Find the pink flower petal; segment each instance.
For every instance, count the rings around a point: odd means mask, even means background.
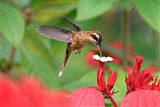
[[[159,91],[147,90],[139,90],[132,92],[127,95],[128,96],[124,98],[121,102],[121,107],[159,107],[160,105],[160,93]]]
[[[71,104],[72,107],[105,107],[103,98],[98,91],[96,87],[89,87],[85,88],[81,88],[76,90],[71,94],[69,98],[70,98]]]

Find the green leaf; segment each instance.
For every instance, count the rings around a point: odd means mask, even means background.
[[[114,94],[113,96],[116,102],[119,103],[120,103],[121,99],[125,96],[126,92],[126,86],[125,81],[126,73],[124,72],[118,72],[118,77],[116,81],[113,89],[115,89],[115,91],[119,91],[119,92]]]
[[[132,6],[132,4],[131,0],[120,0],[120,4],[122,7],[123,8],[129,10],[131,10]]]
[[[153,28],[159,32],[160,32],[160,19],[159,21],[160,15],[160,0],[133,0],[133,2],[134,2],[137,9],[140,14],[148,24],[150,24]]]
[[[78,11],[77,20],[85,20],[93,18],[98,16],[102,14],[108,10],[110,9],[110,8],[116,0],[80,0],[78,8]]]
[[[5,60],[9,60],[9,56],[8,58],[10,52],[11,46],[12,48],[11,44],[8,43],[8,42],[4,37],[0,36],[0,60],[5,59]]]
[[[80,79],[76,81],[71,82],[71,83],[64,85],[63,88],[65,88],[70,91],[72,91],[78,88],[86,87],[91,86],[97,86],[96,81],[96,73],[98,72],[94,71],[91,71],[85,75]]]
[[[10,41],[12,45],[16,47],[17,46],[19,45],[22,40],[23,36],[24,36],[24,28],[25,26],[24,21],[20,13],[16,8],[9,4],[4,2],[0,2],[0,31],[6,39]]]
[[[50,20],[53,18],[60,16],[62,16],[71,11],[74,9],[75,9],[75,4],[54,4],[56,5],[52,4],[54,5],[50,5],[47,7],[43,8],[40,10],[35,14],[37,16],[35,17],[39,17],[37,19],[43,22]]]
[[[46,1],[42,0],[32,0],[32,6],[34,10],[35,14],[35,18],[39,21],[45,23],[49,22],[49,21],[55,22],[55,18],[63,16],[76,8],[77,0],[44,0]],[[54,21],[53,20],[54,18]]]
[[[58,87],[57,78],[58,80],[58,76],[57,74],[56,76],[54,71],[48,63],[40,57],[28,50],[23,46],[24,47],[20,47],[21,51],[23,55],[23,57],[22,62],[21,62],[27,73],[36,75],[37,76],[41,78],[44,83],[48,86],[52,88],[56,88]]]
[[[20,8],[24,8],[30,5],[31,4],[31,0],[14,0],[14,4]]]
[[[83,82],[89,81],[93,82],[95,86],[96,84],[97,74],[97,70],[92,70],[94,71],[91,71],[85,75],[79,80],[81,81],[85,81]]]
[[[108,66],[111,70],[112,68],[112,71],[117,71],[121,69],[121,66],[113,63],[107,63],[107,68]]]

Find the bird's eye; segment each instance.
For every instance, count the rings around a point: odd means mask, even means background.
[[[102,37],[99,33],[99,35],[93,34],[89,35],[96,41],[99,46],[100,46],[102,41]],[[97,36],[98,36],[98,37],[97,38]]]
[[[95,40],[98,41],[99,40],[95,34],[91,34],[90,36]]]

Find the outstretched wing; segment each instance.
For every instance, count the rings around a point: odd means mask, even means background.
[[[68,43],[72,42],[72,38],[71,37],[72,31],[68,29],[64,28],[57,27],[53,26],[42,26],[38,28],[37,31],[44,36],[46,36],[46,37],[60,41],[62,41]]]
[[[63,18],[64,20],[65,21],[69,24],[73,26],[77,31],[82,31],[82,28],[69,19],[65,17]]]

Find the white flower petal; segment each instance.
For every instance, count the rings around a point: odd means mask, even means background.
[[[100,60],[102,62],[107,62],[107,61],[106,57],[101,57]]]
[[[92,58],[96,60],[100,60],[100,59],[99,55],[93,55]]]
[[[113,58],[111,57],[107,57],[105,58],[109,61],[113,61]]]
[[[113,61],[113,58],[111,57],[101,57],[98,55],[93,55],[92,58],[96,60],[98,60],[102,62],[106,62]]]

